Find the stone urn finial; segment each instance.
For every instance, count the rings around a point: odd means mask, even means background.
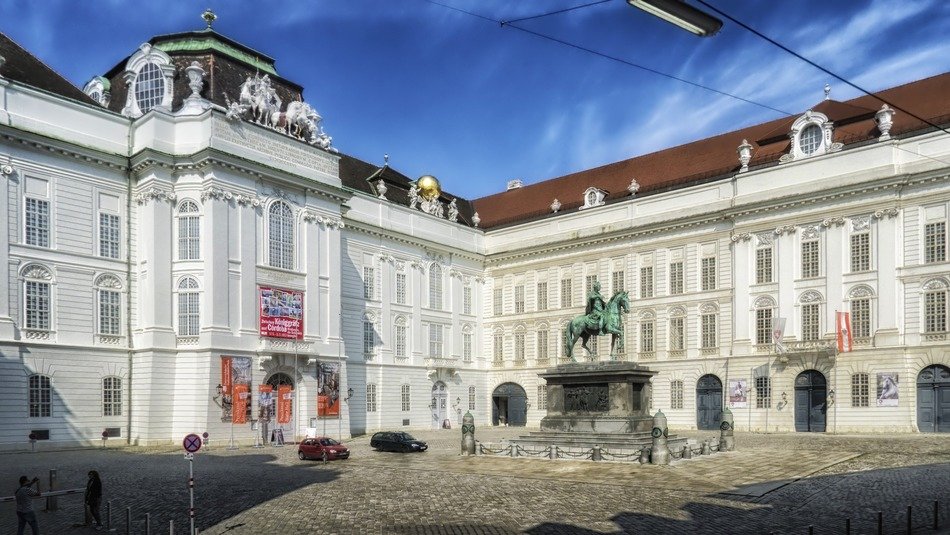
[[[875,121],[881,134],[878,141],[885,141],[890,139],[889,132],[893,124],[893,117],[896,112],[885,103],[880,110],[875,115]]]
[[[748,171],[748,165],[751,160],[752,154],[752,145],[745,139],[743,139],[741,144],[737,147],[737,152],[739,156],[739,161],[741,166],[739,172],[743,172]]]

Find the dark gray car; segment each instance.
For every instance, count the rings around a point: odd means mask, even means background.
[[[382,451],[408,452],[421,451],[425,451],[428,447],[425,442],[416,439],[407,433],[403,432],[378,432],[372,436],[370,444],[372,448]]]

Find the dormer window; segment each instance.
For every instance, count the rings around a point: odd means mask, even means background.
[[[152,110],[158,108],[171,109],[173,93],[173,82],[175,67],[166,53],[145,43],[129,58],[124,75],[125,81],[128,85],[127,99],[122,111],[124,115],[131,117],[139,117]]]
[[[136,76],[134,83],[135,99],[141,113],[146,113],[156,106],[161,104],[165,90],[165,80],[161,70],[155,63],[146,63],[140,70]]]
[[[780,162],[789,162],[837,151],[842,148],[842,143],[832,143],[833,124],[825,114],[809,110],[794,122],[788,135],[791,141],[789,153],[782,156]]]
[[[816,124],[812,124],[803,129],[800,139],[800,145],[803,154],[810,155],[816,152],[820,148],[822,139],[822,132],[820,127]]]
[[[584,203],[579,209],[584,209],[603,205],[606,194],[606,192],[597,188],[591,187],[584,191]]]
[[[106,78],[100,77],[95,77],[86,84],[83,90],[89,97],[101,106],[108,106],[110,98],[110,83]]]

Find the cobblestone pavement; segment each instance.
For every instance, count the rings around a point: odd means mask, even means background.
[[[907,505],[913,505],[914,532],[931,533],[934,500],[939,500],[942,527],[950,527],[950,435],[873,435],[737,434],[738,450],[674,463],[667,467],[623,463],[458,456],[460,432],[455,430],[414,433],[431,444],[428,453],[398,454],[372,451],[367,436],[347,441],[353,453],[351,460],[323,463],[297,460],[295,447],[227,450],[217,445],[198,454],[195,464],[197,524],[204,534],[300,533],[339,534],[389,533],[586,534],[643,533],[809,533],[844,533],[845,518],[852,518],[852,533],[876,533],[877,511],[884,511],[885,533],[905,533]],[[167,533],[169,520],[174,520],[177,534],[187,532],[187,463],[178,448],[91,449],[54,452],[3,454],[0,477],[12,494],[19,474],[46,478],[47,469],[56,467],[62,488],[82,487],[89,468],[101,471],[106,499],[113,502],[113,525],[125,534],[125,507],[133,507],[132,533],[144,533],[144,513],[150,512],[152,533]],[[88,528],[72,528],[81,516],[81,495],[59,498],[59,511],[38,514],[43,533],[85,533]],[[476,431],[480,441],[499,443],[528,431],[516,428],[484,428]],[[12,504],[0,504],[0,533],[14,533],[15,522]],[[711,433],[686,432],[688,438],[712,437]]]

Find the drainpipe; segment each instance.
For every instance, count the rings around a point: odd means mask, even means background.
[[[132,404],[133,358],[133,345],[131,321],[132,317],[132,252],[131,248],[132,242],[131,238],[132,228],[132,193],[133,189],[132,184],[133,177],[131,160],[132,148],[132,122],[130,119],[127,136],[127,165],[126,170],[127,192],[126,273],[126,303],[127,307],[126,320],[127,350],[128,378],[126,391],[127,399],[127,425],[126,444],[131,446]]]

